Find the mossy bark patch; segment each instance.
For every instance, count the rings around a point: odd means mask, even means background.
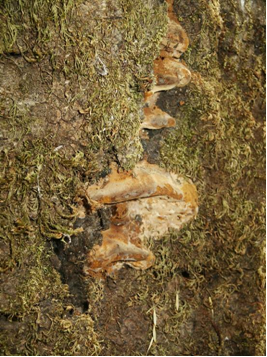
[[[157,2],[131,1],[102,1],[88,7],[88,2],[54,1],[36,1],[8,1],[1,3],[1,52],[1,94],[2,156],[1,199],[4,209],[1,219],[1,326],[5,332],[1,334],[1,350],[3,354],[82,355],[114,354],[145,355],[156,327],[157,344],[151,344],[150,353],[157,355],[264,355],[264,260],[263,245],[265,234],[263,135],[264,101],[264,50],[265,46],[264,5],[262,1],[245,2],[244,10],[237,1],[175,0],[174,7],[189,36],[191,45],[184,57],[194,73],[191,87],[183,89],[176,89],[161,97],[157,105],[177,119],[177,130],[162,130],[160,134],[149,134],[156,148],[163,138],[161,149],[161,164],[193,179],[201,192],[199,218],[181,233],[171,232],[153,247],[156,257],[156,265],[146,273],[127,270],[121,271],[116,281],[108,279],[105,283],[88,280],[77,298],[69,295],[75,292],[83,257],[84,234],[69,238],[80,226],[76,219],[74,200],[76,187],[87,179],[94,180],[108,173],[108,162],[115,159],[128,169],[139,159],[141,150],[137,130],[140,120],[142,91],[150,85],[152,63],[161,39],[156,36],[165,26],[165,13]],[[101,228],[107,223],[101,214],[88,221],[87,234],[97,240]],[[46,238],[64,238],[56,249],[58,259]],[[159,156],[150,143],[148,147],[150,160],[159,162]],[[71,266],[60,260],[63,250]],[[88,305],[80,298],[87,291]]]
[[[265,209],[265,139],[264,134],[265,116],[265,18],[260,13],[265,13],[262,1],[246,2],[243,9],[238,2],[230,1],[188,1],[176,1],[175,6],[180,20],[187,31],[191,43],[184,57],[192,72],[192,81],[188,88],[163,95],[159,103],[164,111],[168,105],[168,111],[177,119],[178,127],[170,133],[161,146],[162,165],[192,178],[196,183],[200,196],[200,209],[198,219],[180,235],[173,233],[178,240],[176,254],[173,258],[178,267],[178,285],[181,304],[190,308],[183,327],[178,328],[180,337],[173,337],[180,355],[185,354],[190,344],[190,354],[256,355],[264,354],[264,275]],[[166,343],[166,351],[174,353],[175,349]],[[167,323],[171,336],[174,332],[172,323]],[[160,348],[155,347],[155,351],[159,352]]]
[[[142,110],[143,92],[153,81],[153,60],[158,55],[159,45],[167,25],[166,6],[158,1],[126,1],[122,0],[93,2],[83,1],[52,1],[33,0],[29,1],[3,1],[0,6],[1,26],[0,50],[1,104],[1,203],[3,207],[1,218],[1,295],[2,324],[5,330],[1,338],[3,354],[85,355],[100,354],[100,340],[94,329],[90,311],[93,305],[101,296],[100,289],[93,281],[89,283],[90,299],[89,306],[82,308],[82,301],[73,305],[68,286],[63,283],[58,272],[63,264],[55,255],[50,240],[61,239],[62,245],[70,243],[83,229],[77,223],[78,208],[75,196],[82,182],[99,178],[107,172],[109,162],[116,160],[124,169],[132,167],[142,157],[142,149],[139,138],[139,128]],[[73,266],[79,265],[79,259],[84,259],[77,249]],[[94,224],[95,233],[101,220],[96,218]],[[77,273],[77,281],[81,278]]]

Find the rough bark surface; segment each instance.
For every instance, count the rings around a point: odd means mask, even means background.
[[[11,0],[0,3],[0,41],[1,187],[0,244],[1,276],[0,305],[1,351],[3,355],[188,355],[263,355],[265,351],[264,324],[265,288],[265,201],[264,123],[265,113],[265,3],[260,0],[233,1],[175,0],[173,4],[174,17],[168,19],[165,3],[159,0],[111,0],[103,1],[37,0],[23,1]],[[115,161],[122,172],[133,169],[143,156],[149,164],[156,165],[194,182],[199,193],[199,213],[196,220],[179,232],[173,228],[158,240],[146,242],[155,264],[145,272],[126,267],[118,272],[117,276],[102,281],[83,274],[87,254],[95,245],[101,245],[103,231],[113,234],[114,213],[111,206],[91,211],[90,204],[83,195],[85,184],[96,185],[110,175],[110,164]],[[161,72],[167,60],[179,64],[176,76],[154,77],[153,70]],[[184,62],[191,73],[191,83],[179,88],[179,71],[185,71]],[[181,39],[174,60],[166,59],[175,45],[177,36]],[[157,69],[153,64],[160,53],[164,60],[158,58]],[[141,221],[136,216],[135,227],[139,228]],[[158,93],[167,86],[170,91]]]

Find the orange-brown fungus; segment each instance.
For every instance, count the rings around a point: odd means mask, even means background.
[[[154,66],[155,84],[145,96],[146,107],[144,109],[144,115],[145,119],[141,125],[141,129],[160,129],[164,127],[171,127],[175,126],[175,119],[168,114],[164,112],[156,106],[157,94],[162,91],[170,90],[176,87],[184,87],[191,81],[191,72],[179,59],[182,54],[188,48],[189,42],[188,38],[184,30],[179,23],[173,11],[173,0],[167,0],[168,6],[168,26],[167,33],[161,44],[160,56],[154,61]]]
[[[161,236],[171,228],[179,229],[196,215],[198,209],[197,202],[197,193],[194,185],[175,174],[169,173],[156,165],[141,161],[132,171],[119,173],[115,165],[112,165],[112,172],[105,178],[100,180],[98,184],[90,186],[86,189],[86,195],[94,209],[94,201],[98,205],[112,205],[113,211],[110,229],[103,231],[103,241],[101,246],[97,245],[89,252],[85,272],[94,276],[112,275],[125,264],[129,265],[135,268],[146,269],[154,263],[154,255],[144,245],[145,240],[152,237],[156,238]]]
[[[156,239],[166,233],[169,228],[179,229],[190,220],[196,216],[198,209],[196,188],[192,183],[155,165],[142,161],[136,165],[132,171],[124,172],[119,172],[117,166],[113,163],[111,173],[105,178],[100,180],[96,185],[91,185],[85,189],[87,199],[93,210],[110,205],[112,209],[111,225],[109,229],[102,232],[102,245],[95,245],[88,255],[84,270],[86,274],[97,277],[103,277],[107,275],[113,275],[125,264],[138,269],[147,269],[152,265],[155,259],[153,254],[145,245],[145,241],[150,238]],[[173,0],[167,0],[169,24],[166,37],[162,40],[160,55],[154,62],[155,85],[145,95],[144,120],[139,129],[158,129],[175,126],[175,119],[156,106],[159,92],[187,85],[192,77],[189,69],[178,59],[188,46],[188,37],[173,13]]]

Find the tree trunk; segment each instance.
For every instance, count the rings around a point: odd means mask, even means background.
[[[3,355],[239,355],[260,355],[264,353],[264,252],[265,230],[263,197],[265,193],[264,132],[265,100],[265,3],[260,0],[192,0],[188,1],[134,0],[85,1],[57,0],[1,1],[0,12],[1,169],[1,226],[0,230],[1,282],[1,350]],[[111,169],[116,164],[117,173],[122,181],[130,175],[134,183],[128,192],[135,192],[142,158],[150,169],[157,166],[157,177],[179,177],[190,185],[190,192],[195,192],[194,183],[199,195],[199,211],[196,220],[181,229],[172,216],[178,195],[165,191],[167,220],[155,227],[143,221],[166,214],[158,202],[147,215],[131,199],[127,205],[137,214],[125,224],[121,214],[119,224],[116,220],[121,201],[110,201],[93,209],[94,204],[103,198],[93,200],[92,186],[100,190],[112,176]],[[84,275],[84,269],[97,259],[96,249],[108,234],[124,230],[123,242],[143,226],[147,230],[141,246],[151,259],[148,264],[141,264],[135,249],[130,259],[126,253],[103,266],[100,274]],[[197,211],[195,195],[189,200],[193,207],[185,224]],[[174,34],[178,25],[181,36],[178,47]],[[150,193],[141,193],[133,199],[155,197]],[[183,72],[183,86],[174,74]],[[130,241],[140,247],[140,235]],[[155,231],[163,233],[154,241]],[[114,265],[121,267],[112,275]],[[135,270],[127,265],[147,269]]]

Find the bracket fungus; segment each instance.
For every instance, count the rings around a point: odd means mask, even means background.
[[[176,87],[184,87],[190,82],[191,78],[191,73],[184,64],[180,61],[174,58],[159,58],[154,61],[154,72],[156,79],[156,85],[151,88],[150,92],[145,93],[145,97],[146,105],[144,109],[144,120],[141,125],[141,129],[160,129],[166,127],[175,127],[175,119],[168,114],[157,107],[156,102],[157,101],[159,92],[163,91],[170,90]]]
[[[179,60],[172,58],[166,57],[168,58],[159,58],[154,61],[154,73],[156,77],[157,85],[150,90],[154,93],[160,91],[168,90],[172,89],[176,87],[184,87],[190,82],[191,78],[191,73],[187,67]]]
[[[146,105],[144,109],[144,116],[145,118],[141,125],[141,129],[160,129],[166,127],[175,127],[175,121],[176,120],[156,106],[159,92],[170,90],[177,87],[184,87],[191,81],[191,73],[184,63],[179,60],[180,56],[185,52],[189,44],[189,40],[186,33],[175,16],[173,9],[173,0],[167,0],[168,8],[168,23],[167,34],[163,39],[161,45],[160,55],[154,62],[155,85],[151,88],[149,92],[145,93],[145,101]]]
[[[142,123],[141,125],[141,129],[160,129],[166,127],[174,127],[175,125],[175,119],[165,112],[156,106],[152,107],[145,107],[144,109],[144,113],[145,119]]]
[[[154,255],[143,245],[146,239],[159,237],[166,233],[169,228],[179,229],[190,220],[195,217],[198,209],[196,188],[192,183],[155,165],[142,161],[136,165],[133,170],[126,172],[119,172],[115,164],[113,164],[111,173],[105,178],[100,180],[98,184],[87,187],[85,192],[93,210],[102,206],[111,206],[112,210],[111,225],[109,229],[102,232],[103,240],[101,245],[97,245],[89,252],[85,269],[85,273],[96,276],[112,275],[125,264],[129,265],[135,268],[145,269],[150,267],[154,261]]]
[[[110,228],[102,231],[102,243],[96,245],[89,251],[84,269],[85,274],[102,278],[107,275],[112,276],[125,264],[138,269],[146,269],[153,265],[155,258],[153,254],[145,245],[146,240],[150,238],[156,239],[167,233],[169,228],[179,229],[196,216],[198,209],[197,191],[192,182],[167,171],[154,164],[150,164],[145,160],[138,163],[132,171],[120,172],[116,164],[111,164],[111,173],[96,184],[84,188],[85,196],[92,210],[105,207],[111,207]],[[168,6],[168,22],[167,36],[162,40],[160,55],[154,62],[155,85],[145,94],[144,119],[139,129],[158,129],[175,126],[175,119],[157,107],[156,103],[160,92],[187,85],[192,77],[188,68],[178,59],[188,46],[188,37],[176,18],[173,11],[173,0],[167,0]]]
[[[173,0],[167,0],[168,6],[168,25],[167,32],[166,36],[162,39],[161,46],[160,57],[166,58],[168,57],[175,58],[179,58],[187,49],[189,45],[189,40],[187,35],[185,31],[180,24],[174,12],[173,7]]]

